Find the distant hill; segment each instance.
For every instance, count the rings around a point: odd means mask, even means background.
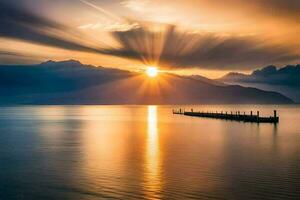
[[[238,73],[232,72],[217,80],[225,83],[232,84],[239,84],[243,86],[257,87],[261,89],[276,91],[284,94],[292,98],[298,102],[300,102],[300,65],[288,65],[282,68],[278,68],[275,66],[268,66],[254,71],[249,75]]]
[[[36,65],[0,65],[0,104],[4,105],[11,104],[200,104],[208,103],[213,104],[253,103],[264,104],[293,103],[292,100],[276,92],[269,92],[253,88],[247,88],[239,86],[230,86],[198,77],[186,77],[169,74],[161,74],[156,79],[151,79],[140,73],[135,73],[122,70],[84,65],[77,61],[71,60],[60,62],[50,61]]]
[[[200,75],[190,75],[192,76],[187,76],[192,79],[197,80],[210,84],[218,86],[226,86],[226,84],[221,81],[215,80],[210,79]]]

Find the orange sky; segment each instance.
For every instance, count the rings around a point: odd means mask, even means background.
[[[0,21],[0,28],[5,30],[12,22],[15,29],[0,32],[0,64],[27,63],[36,63],[47,60],[60,60],[75,59],[84,63],[131,70],[139,70],[148,65],[158,65],[164,70],[185,74],[201,74],[213,78],[219,77],[229,71],[237,71],[248,72],[259,67],[271,64],[281,65],[298,63],[300,59],[299,37],[300,27],[299,1],[293,0],[282,1],[278,0],[255,0],[251,1],[233,0],[126,0],[47,0],[41,1],[29,0],[25,2],[20,0],[6,1],[9,6],[19,10],[7,12],[1,15],[8,15],[14,20]],[[66,49],[63,44],[49,39],[46,43],[44,38],[40,40],[26,35],[26,31],[16,35],[13,30],[19,30],[24,27],[48,37],[53,37],[73,42]],[[47,19],[47,26],[41,23],[31,24],[31,21],[17,18],[15,13],[21,11],[28,12],[37,18]],[[72,44],[79,44],[87,48],[82,48]],[[1,9],[7,9],[3,5]]]

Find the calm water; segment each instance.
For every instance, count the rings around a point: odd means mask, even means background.
[[[171,114],[173,106],[35,106],[31,107],[0,107],[0,200],[23,199],[35,200],[48,199],[58,200],[129,199],[235,199],[239,200],[252,199],[300,199],[300,106],[275,106],[281,116],[280,123],[276,126],[269,124],[256,124],[179,116]],[[262,115],[271,115],[274,106],[197,106],[199,110],[222,111],[260,109]]]

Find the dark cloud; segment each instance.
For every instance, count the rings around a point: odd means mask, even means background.
[[[12,64],[23,64],[36,63],[41,61],[42,59],[35,56],[30,55],[21,53],[12,52],[10,51],[0,50],[0,61],[1,63]]]
[[[76,42],[66,39],[60,37],[53,33],[58,32],[67,32],[68,28],[62,25],[52,21],[33,14],[25,10],[12,5],[6,3],[0,0],[0,37],[4,37],[23,40],[28,41],[35,43],[47,45],[65,49],[72,50],[91,52],[96,52],[101,53],[101,50],[86,46]]]
[[[137,59],[148,64],[153,62],[157,63],[161,66],[172,68],[186,68],[197,67],[211,69],[250,69],[258,65],[263,65],[272,63],[289,62],[299,59],[300,55],[294,54],[292,50],[282,46],[270,44],[264,40],[250,36],[230,36],[218,35],[210,33],[193,33],[177,31],[175,26],[168,26],[163,32],[153,31],[147,27],[142,27],[124,32],[114,32],[112,35],[119,43],[121,47],[117,49],[110,49],[105,52],[107,53],[128,58]]]
[[[300,7],[300,1],[298,0],[255,0],[250,2],[258,5],[261,11],[262,12],[266,14],[271,14],[269,15],[284,17],[294,20],[298,22],[300,21],[300,11],[299,13]]]
[[[280,19],[284,19],[296,22],[300,21],[300,0],[253,0],[249,1],[241,0],[222,0],[222,2],[219,0],[206,0],[199,2],[198,6],[205,5],[210,5],[213,9],[217,7],[221,8],[224,12],[234,13],[241,10],[244,15],[256,19],[260,19],[264,20],[266,16],[273,18],[276,20]],[[260,21],[256,22],[260,24]],[[193,1],[191,0],[190,3]]]
[[[0,55],[7,56],[23,56],[23,54],[21,54],[14,52],[8,51],[0,50]]]

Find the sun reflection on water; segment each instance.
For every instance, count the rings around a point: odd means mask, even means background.
[[[147,142],[146,146],[145,167],[145,178],[146,196],[149,199],[159,198],[160,196],[162,183],[161,182],[161,162],[160,155],[159,140],[158,136],[157,117],[157,106],[148,106],[148,123]]]

